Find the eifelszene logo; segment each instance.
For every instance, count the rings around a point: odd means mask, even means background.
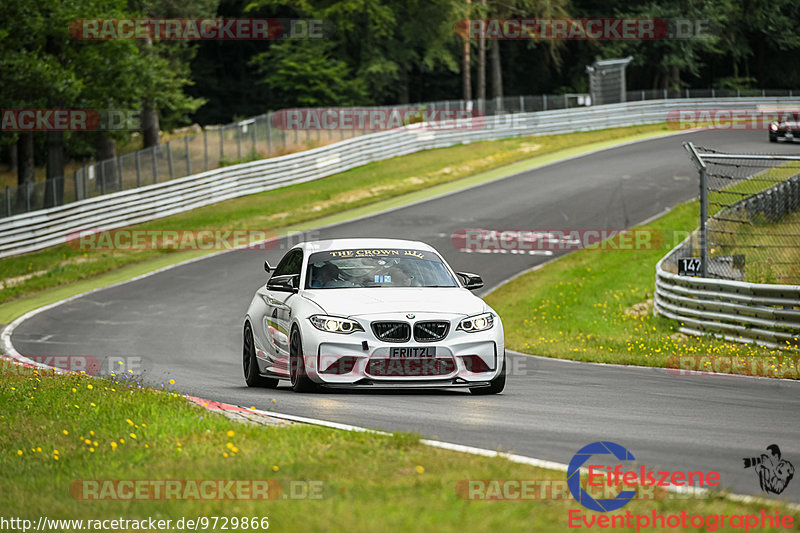
[[[606,512],[618,510],[637,496],[637,488],[663,487],[666,491],[671,487],[719,487],[721,475],[716,471],[658,471],[648,468],[645,464],[633,465],[636,460],[632,453],[619,444],[607,441],[598,441],[583,447],[574,455],[568,466],[567,475],[567,485],[572,496],[584,507],[593,511]],[[614,487],[619,490],[614,498],[594,498],[586,489],[592,487]],[[593,456],[609,455],[621,464],[606,466],[590,462]],[[585,488],[582,484],[581,469],[585,470]],[[626,463],[634,468],[627,470],[622,463]],[[621,490],[624,486],[631,490]]]
[[[770,454],[763,454],[759,457],[743,458],[744,466],[745,469],[752,467],[758,476],[761,490],[768,493],[780,494],[784,491],[793,477],[794,473],[794,467],[792,463],[782,458],[780,449],[777,444],[772,444],[766,447]]]

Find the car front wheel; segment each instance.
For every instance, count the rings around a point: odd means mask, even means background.
[[[506,383],[506,358],[504,357],[503,365],[500,373],[495,378],[491,380],[488,386],[470,388],[470,393],[477,395],[484,395],[497,394],[503,391]]]
[[[296,392],[314,392],[318,390],[319,386],[308,377],[304,361],[301,336],[299,331],[296,327],[292,329],[290,337],[290,374],[292,389]]]

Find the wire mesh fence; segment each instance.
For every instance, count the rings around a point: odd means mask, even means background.
[[[694,254],[702,259],[704,277],[759,283],[800,285],[800,157],[762,154],[734,154],[720,153],[712,149],[690,146],[701,176],[701,211],[705,210],[705,220],[701,220],[700,232],[690,245]]]
[[[150,185],[233,164],[279,156],[322,146],[376,131],[372,129],[341,128],[291,129],[281,128],[275,112],[261,115],[223,126],[209,127],[159,145],[84,166],[71,175],[56,179],[49,183],[39,182],[0,190],[0,218],[64,204],[123,190]],[[455,100],[359,108],[366,110],[423,110],[435,112],[462,110],[485,115],[538,112],[591,106],[591,98],[586,93],[513,96],[480,100]],[[786,90],[747,90],[689,89],[675,91],[657,90],[627,91],[626,98],[629,102],[676,98],[731,97],[793,97],[798,91]]]

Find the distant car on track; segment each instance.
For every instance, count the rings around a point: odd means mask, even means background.
[[[431,246],[420,242],[390,239],[338,239],[300,243],[287,252],[274,269],[265,261],[265,270],[273,272],[267,283],[256,291],[243,322],[243,370],[247,385],[276,388],[280,379],[289,380],[294,391],[314,391],[320,387],[401,388],[440,388],[465,387],[475,394],[497,394],[505,388],[506,364],[502,323],[497,313],[481,299],[470,292],[483,286],[482,278],[474,274],[455,272]]]
[[[783,140],[793,142],[800,139],[797,135],[800,135],[800,122],[783,120],[781,121],[772,122],[769,126],[769,142],[778,142],[779,140]]]

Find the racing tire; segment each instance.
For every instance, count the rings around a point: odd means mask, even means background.
[[[293,327],[290,336],[289,360],[290,366],[290,380],[293,391],[298,392],[315,392],[319,390],[319,386],[307,376],[304,361],[301,336],[298,328]]]
[[[503,391],[506,383],[506,358],[504,357],[503,365],[500,373],[495,378],[491,380],[488,386],[476,387],[472,387],[469,389],[472,394],[479,395],[483,395],[498,394]]]
[[[770,135],[769,137],[769,141],[775,143],[778,141],[777,136],[774,136]]]
[[[245,325],[243,336],[243,370],[246,384],[250,387],[256,387],[277,388],[279,380],[275,378],[271,378],[263,376],[259,373],[259,369],[257,361],[252,330],[249,323]]]

